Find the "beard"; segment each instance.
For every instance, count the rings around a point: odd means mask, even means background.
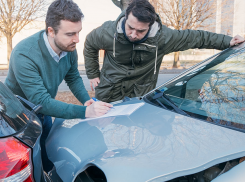
[[[58,49],[59,48],[61,51],[68,52],[73,52],[76,48],[76,43],[73,43],[67,46],[66,46],[60,42],[58,40],[54,39],[54,43]]]
[[[133,43],[134,42],[136,42],[140,40],[141,39],[134,39],[130,36],[128,36],[126,37],[130,40],[129,41]]]

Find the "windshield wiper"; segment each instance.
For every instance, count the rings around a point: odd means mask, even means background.
[[[166,106],[163,105],[159,100],[159,98],[161,98],[169,104],[177,113],[187,116],[189,116],[188,114],[176,106],[172,100],[163,92],[159,90],[156,90],[154,91],[158,93],[154,96],[153,95],[153,99],[157,101],[163,108],[167,109]]]

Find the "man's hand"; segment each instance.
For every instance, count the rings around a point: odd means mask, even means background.
[[[111,104],[99,101],[95,102],[94,101],[91,105],[87,106],[85,114],[85,117],[98,117],[103,115],[107,113],[113,105],[111,105]]]
[[[236,35],[235,38],[234,36],[230,42],[230,46],[233,46],[237,44],[241,43],[245,41],[244,38],[239,35]]]
[[[94,88],[97,86],[99,86],[97,85],[101,82],[100,81],[99,77],[96,78],[88,80],[90,81],[90,86],[92,91],[94,91]]]
[[[87,101],[84,103],[84,106],[88,106],[95,102],[93,99],[91,99]]]

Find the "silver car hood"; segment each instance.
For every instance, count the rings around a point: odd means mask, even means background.
[[[74,181],[76,176],[89,166],[94,165],[100,168],[105,174],[108,182],[121,182],[166,181],[181,176],[195,173],[219,163],[240,157],[245,156],[245,133],[226,128],[193,118],[184,116],[146,103],[129,116],[121,116],[95,119],[85,122],[82,120],[57,120],[55,121],[46,143],[47,151],[49,158],[55,165],[58,174],[64,182]],[[126,104],[130,104],[144,101],[131,101]]]

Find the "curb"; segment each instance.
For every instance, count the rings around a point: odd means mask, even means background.
[[[184,71],[188,69],[163,69],[159,71],[159,74],[179,74]],[[8,72],[8,70],[0,70],[0,76],[7,76]],[[86,75],[86,71],[84,70],[79,70],[80,75]]]
[[[187,70],[188,69],[163,69],[159,71],[159,74],[179,74]]]
[[[7,76],[8,72],[8,70],[0,70],[0,76]]]

